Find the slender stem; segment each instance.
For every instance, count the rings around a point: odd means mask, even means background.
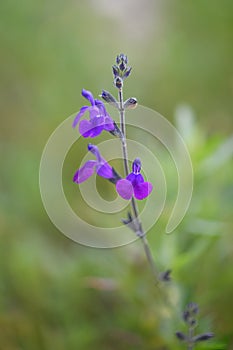
[[[139,215],[138,210],[137,204],[134,198],[135,197],[132,197],[131,202],[131,207],[133,212],[135,225],[137,229],[137,233],[140,238],[141,238],[146,256],[151,268],[152,272],[156,279],[158,279],[158,272],[149,247],[148,242],[146,238],[145,233],[142,227],[142,224],[138,216]],[[128,154],[126,138],[125,117],[125,112],[123,98],[123,88],[119,89],[119,104],[120,120],[120,124],[122,135],[121,139],[123,156],[124,166],[125,176],[129,176]]]
[[[122,88],[120,89],[119,90],[119,103],[120,109],[119,107],[120,115],[120,124],[122,135],[121,139],[123,155],[124,165],[125,174],[127,177],[129,173],[128,158],[127,146],[126,139],[125,120],[125,111],[123,103],[123,92]]]
[[[188,339],[189,337],[188,350],[193,350],[193,344],[192,340],[193,336],[193,329],[191,326],[189,329]]]

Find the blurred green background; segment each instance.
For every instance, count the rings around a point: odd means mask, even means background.
[[[233,208],[232,160],[233,148],[232,124],[233,98],[233,2],[229,0],[165,1],[140,0],[36,1],[23,0],[19,2],[8,0],[0,3],[1,73],[1,149],[0,278],[0,349],[9,350],[94,349],[133,349],[160,350],[185,348],[174,337],[174,331],[185,329],[179,314],[187,302],[196,301],[201,308],[198,332],[213,331],[216,335],[215,339],[199,349],[233,349],[233,308],[232,304],[233,282],[233,260],[232,216]],[[180,225],[172,235],[163,234],[169,214],[165,210],[157,224],[150,230],[148,237],[154,256],[162,268],[172,267],[174,282],[160,290],[154,286],[140,242],[113,250],[99,250],[80,246],[62,235],[49,220],[41,201],[38,180],[39,163],[44,145],[55,128],[85,103],[79,92],[83,87],[92,91],[97,96],[103,88],[113,92],[111,69],[116,55],[122,52],[128,55],[133,72],[127,83],[126,96],[137,96],[139,103],[157,110],[174,124],[185,137],[192,157],[195,179],[193,197],[189,211]],[[78,154],[67,167],[67,178],[63,180],[68,184],[78,164]],[[184,114],[191,116],[187,134]],[[98,212],[90,218],[98,224]],[[168,184],[174,180],[168,171]],[[168,196],[167,208],[172,205]]]

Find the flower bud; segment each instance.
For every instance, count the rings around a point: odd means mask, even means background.
[[[118,77],[117,76],[114,80],[114,83],[117,88],[120,89],[123,87],[123,82],[122,78]]]
[[[190,302],[187,306],[186,308],[188,309],[190,313],[192,313],[194,315],[198,313],[199,312],[199,308],[197,304],[193,302]]]
[[[161,281],[167,282],[171,281],[171,274],[172,270],[170,269],[167,270],[163,272],[159,274],[161,275],[159,276]]]
[[[117,77],[121,77],[123,80],[125,79],[130,75],[131,71],[132,68],[127,66],[128,62],[128,59],[126,55],[122,54],[121,54],[116,57],[116,65],[113,65],[112,70],[113,68],[113,73],[115,80]]]
[[[186,335],[183,333],[179,331],[178,330],[175,334],[178,339],[184,341],[188,340],[187,339]]]
[[[121,59],[120,55],[117,55],[116,60],[117,65],[119,65],[121,61]]]
[[[133,97],[132,97],[128,99],[124,102],[124,108],[127,109],[135,109],[137,106],[137,99]]]
[[[132,69],[132,67],[128,67],[125,72],[123,76],[123,79],[127,78],[130,74]]]
[[[112,94],[105,90],[102,90],[102,94],[100,95],[104,100],[106,102],[116,107],[117,109],[118,107],[118,103],[114,96]]]
[[[214,333],[203,333],[205,334],[201,334],[194,337],[193,340],[194,342],[205,341],[210,339],[214,337]]]
[[[115,65],[113,65],[112,68],[113,73],[114,77],[114,78],[118,77],[120,72],[119,73],[119,68]]]
[[[126,64],[122,61],[119,66],[119,67],[122,72],[125,71],[126,68]]]
[[[126,65],[128,63],[128,59],[127,56],[121,53],[121,54],[116,57],[116,62],[118,65],[122,62],[124,62]]]

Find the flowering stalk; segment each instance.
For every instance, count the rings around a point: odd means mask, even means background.
[[[125,116],[125,109],[123,97],[123,79],[121,78],[119,73],[122,71],[127,70],[127,57],[121,54],[121,55],[117,57],[117,61],[120,63],[118,71],[116,73],[116,66],[112,67],[115,68],[115,85],[118,89],[118,100],[119,98],[118,108],[120,116],[120,120],[121,140],[123,159],[125,175],[126,177],[129,175],[128,154],[126,137]],[[152,256],[150,248],[143,229],[142,224],[139,218],[138,208],[134,197],[132,197],[130,201],[133,214],[133,225],[130,226],[134,228],[136,233],[140,238],[143,244],[144,249],[146,256],[151,268],[153,274],[157,281],[160,278],[159,274]],[[135,99],[131,99],[129,100],[135,101]],[[133,109],[135,104],[133,103]],[[122,64],[122,69],[121,70],[121,65]]]
[[[125,178],[122,178],[108,163],[101,155],[98,147],[92,144],[88,144],[88,149],[97,159],[88,161],[80,168],[76,172],[73,179],[75,183],[79,184],[86,180],[95,173],[99,176],[103,177],[113,183],[118,194],[125,200],[130,200],[132,215],[128,212],[128,218],[123,220],[123,223],[133,230],[137,236],[141,238],[145,252],[147,258],[154,276],[157,280],[170,281],[170,269],[164,272],[159,274],[156,267],[139,217],[139,213],[136,200],[142,200],[149,196],[154,186],[150,182],[144,181],[144,177],[140,174],[141,168],[141,162],[138,157],[133,161],[132,172],[129,171],[127,143],[126,138],[125,110],[135,108],[137,104],[137,100],[132,97],[128,99],[124,102],[123,97],[123,82],[130,74],[132,68],[127,66],[128,61],[126,56],[122,54],[117,56],[116,63],[113,67],[114,82],[118,92],[118,102],[108,91],[103,90],[101,96],[103,100],[118,109],[120,116],[120,129],[108,113],[103,102],[94,98],[93,94],[89,91],[84,89],[82,91],[82,96],[89,101],[89,105],[81,107],[73,122],[73,127],[78,126],[80,134],[85,138],[95,138],[105,131],[109,132],[121,140],[124,166]],[[89,113],[89,119],[86,118]]]

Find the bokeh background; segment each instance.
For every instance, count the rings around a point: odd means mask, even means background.
[[[0,3],[1,73],[1,141],[0,286],[0,349],[9,350],[138,349],[159,350],[183,348],[174,337],[174,331],[185,329],[180,315],[187,302],[194,301],[200,305],[200,317],[198,332],[213,331],[216,335],[214,340],[197,349],[233,349],[233,308],[232,304],[233,282],[233,225],[232,221],[233,203],[232,163],[233,145],[233,2],[229,0],[165,1],[140,0],[35,1],[23,0],[19,1],[7,0]],[[192,158],[195,178],[193,197],[189,211],[180,225],[171,235],[164,234],[168,216],[166,209],[147,236],[155,258],[161,268],[172,267],[174,281],[161,289],[155,288],[140,242],[121,248],[109,250],[87,248],[73,242],[60,233],[50,221],[41,202],[38,175],[41,154],[49,136],[61,122],[80,108],[84,102],[79,92],[84,87],[98,95],[103,87],[115,94],[112,82],[111,67],[117,54],[123,52],[128,55],[133,72],[127,83],[126,96],[137,96],[140,103],[158,111],[174,124],[185,138]],[[64,182],[71,193],[69,182],[80,161],[78,153],[66,162]],[[99,224],[98,214],[86,211],[86,219]],[[168,170],[168,182],[173,191],[172,177]],[[168,194],[167,209],[173,204]],[[106,192],[105,184],[100,181],[99,186]],[[79,206],[79,197],[74,190],[75,197]]]

